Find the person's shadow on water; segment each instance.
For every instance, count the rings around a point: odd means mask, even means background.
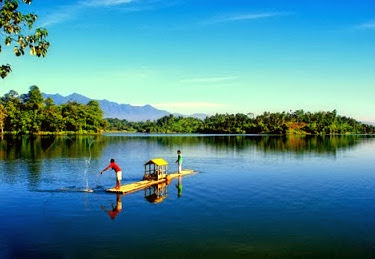
[[[177,196],[179,199],[182,195],[182,188],[183,190],[182,182],[182,178],[180,175],[178,178],[178,183],[176,185],[177,191],[178,191]]]
[[[105,208],[102,204],[101,209],[107,212],[109,216],[112,220],[114,220],[122,210],[122,202],[121,197],[122,199],[122,194],[117,193],[116,196],[116,206],[112,203],[111,205],[112,209],[110,210],[106,210]]]

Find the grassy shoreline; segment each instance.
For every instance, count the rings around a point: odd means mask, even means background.
[[[118,131],[114,130],[109,131],[93,132],[87,132],[83,131],[79,132],[65,131],[67,132],[48,132],[26,133],[8,132],[0,133],[0,136],[64,136],[69,135],[73,136],[75,135],[88,136],[92,135],[93,136],[97,136],[105,134],[116,134],[120,133],[127,134],[138,134],[136,133],[149,135],[156,134],[168,134],[172,135],[177,134],[187,134],[218,135],[250,135],[273,136],[343,136],[356,135],[375,136],[375,134],[367,133],[343,133],[321,134],[315,134],[304,132],[295,132],[282,134],[258,133],[218,133],[220,132],[213,133],[191,132],[190,133],[178,132],[148,132],[126,131],[122,130]]]

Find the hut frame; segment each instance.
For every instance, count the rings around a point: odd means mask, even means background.
[[[144,180],[158,180],[162,179],[166,177],[168,173],[168,162],[161,158],[150,159],[147,163],[144,164],[145,168],[144,175]]]

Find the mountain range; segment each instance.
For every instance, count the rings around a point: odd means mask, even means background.
[[[156,109],[150,105],[140,106],[135,106],[128,104],[121,104],[113,102],[106,100],[95,100],[98,101],[102,110],[104,114],[104,118],[112,118],[125,119],[129,121],[139,121],[156,120],[164,116],[172,114],[168,112],[168,111]],[[63,96],[59,94],[52,94],[42,93],[44,98],[52,98],[56,105],[60,105],[66,103],[70,101],[74,101],[82,104],[86,104],[93,99],[91,99],[85,96],[75,93],[67,96]],[[190,116],[197,118],[204,119],[208,115],[202,114],[195,114]],[[173,114],[175,116],[187,116],[180,114]]]

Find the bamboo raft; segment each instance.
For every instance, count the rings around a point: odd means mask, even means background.
[[[122,185],[119,189],[113,188],[115,187],[106,190],[106,192],[117,193],[126,194],[141,190],[154,185],[162,183],[167,183],[168,185],[170,181],[175,178],[188,175],[191,175],[195,173],[197,173],[192,170],[188,169],[183,169],[180,174],[176,172],[174,173],[168,174],[164,177],[158,180],[143,180],[136,182],[124,185]]]

